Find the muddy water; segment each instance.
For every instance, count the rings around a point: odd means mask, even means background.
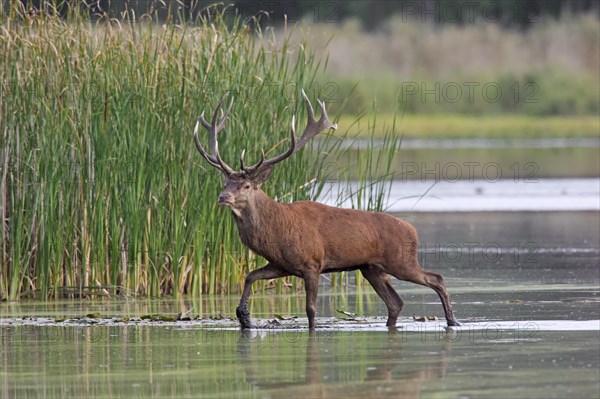
[[[551,213],[412,214],[408,218],[418,227],[422,241],[421,261],[427,269],[444,273],[461,327],[448,331],[440,321],[416,322],[411,315],[442,317],[441,306],[433,292],[404,282],[394,283],[406,303],[397,329],[391,333],[384,326],[385,307],[368,287],[355,286],[352,274],[347,289],[331,289],[329,281],[323,278],[319,301],[319,331],[313,337],[306,332],[302,295],[256,295],[251,307],[261,329],[242,335],[231,318],[237,298],[233,297],[158,301],[154,300],[0,304],[0,397],[215,397],[288,398],[337,397],[444,398],[594,398],[600,397],[600,233],[598,212]],[[172,315],[193,307],[195,315],[206,318],[187,322],[149,322],[135,319],[145,314],[159,313]],[[104,319],[73,319],[92,312],[102,313]],[[337,310],[357,314],[351,318]],[[284,316],[287,320],[276,320],[275,314]],[[134,318],[123,322],[122,316]]]

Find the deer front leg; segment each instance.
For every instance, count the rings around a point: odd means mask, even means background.
[[[314,330],[316,326],[315,320],[316,312],[316,306],[318,287],[319,277],[318,273],[314,274],[312,273],[310,274],[306,274],[304,277],[306,296],[306,312],[308,319],[309,326],[309,330]]]
[[[273,263],[269,263],[265,266],[249,273],[245,280],[242,296],[238,306],[236,309],[236,315],[240,323],[242,329],[247,329],[251,328],[250,311],[249,313],[247,302],[251,292],[251,285],[257,280],[278,278],[288,276],[288,273]]]

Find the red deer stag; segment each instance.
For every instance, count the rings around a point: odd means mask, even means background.
[[[288,204],[278,203],[261,190],[261,186],[269,177],[273,166],[292,155],[323,130],[338,128],[328,118],[323,102],[318,102],[321,113],[320,120],[315,120],[313,108],[306,94],[302,91],[308,114],[307,124],[299,140],[295,139],[294,117],[290,135],[290,146],[286,151],[270,159],[265,159],[264,152],[259,162],[252,166],[245,166],[242,152],[239,171],[235,171],[223,161],[219,153],[217,136],[223,128],[234,100],[220,118],[221,108],[226,96],[218,103],[209,124],[201,114],[194,130],[194,142],[199,152],[210,165],[216,168],[225,176],[225,187],[219,196],[218,203],[231,209],[243,244],[267,260],[267,265],[251,272],[246,277],[242,295],[236,313],[242,328],[252,328],[247,302],[254,282],[261,279],[273,279],[292,275],[304,279],[306,298],[306,311],[310,330],[315,329],[315,314],[319,277],[321,273],[355,270],[359,269],[388,307],[387,326],[394,327],[404,302],[390,285],[390,276],[432,288],[441,300],[448,326],[459,325],[452,312],[450,300],[441,275],[426,271],[420,266],[417,256],[418,239],[415,229],[407,222],[383,213],[337,208],[310,201],[300,201]],[[205,150],[198,139],[198,129],[200,124],[209,131],[210,139],[210,154]]]

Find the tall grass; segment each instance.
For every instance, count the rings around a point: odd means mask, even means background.
[[[62,18],[49,6],[44,13],[29,13],[13,2],[0,16],[0,211],[3,223],[0,227],[0,298],[14,300],[23,296],[48,297],[99,295],[149,295],[212,294],[238,291],[248,270],[264,262],[242,247],[233,220],[225,209],[217,208],[216,199],[222,185],[219,173],[202,160],[192,144],[192,128],[201,110],[211,111],[224,92],[235,98],[228,125],[219,138],[222,157],[232,164],[246,147],[247,159],[257,158],[263,148],[269,156],[287,145],[286,139],[292,115],[305,119],[299,88],[309,87],[325,65],[306,44],[290,45],[289,36],[276,37],[272,31],[260,31],[252,21],[243,21],[214,7],[190,22],[155,24],[151,15],[135,18],[125,12],[119,20],[101,16],[92,22],[85,10],[74,8],[62,9]],[[308,198],[316,182],[324,180],[313,160],[337,147],[325,140],[323,144],[277,168],[264,189],[283,202]],[[313,102],[320,93],[308,92]]]

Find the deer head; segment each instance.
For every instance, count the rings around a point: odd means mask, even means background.
[[[219,117],[226,95],[221,98],[213,114],[211,123],[207,122],[203,113],[199,118],[194,130],[194,142],[199,152],[206,161],[221,172],[225,179],[225,187],[218,199],[219,204],[230,207],[237,216],[241,216],[243,210],[246,209],[258,192],[261,192],[260,187],[269,177],[273,166],[287,158],[300,149],[315,136],[322,131],[329,128],[336,129],[337,125],[333,124],[328,118],[324,103],[318,100],[321,116],[319,120],[315,120],[313,106],[302,89],[302,96],[305,102],[308,116],[307,124],[301,137],[296,142],[295,133],[295,117],[292,118],[290,137],[290,146],[286,151],[270,159],[266,159],[263,150],[261,158],[254,166],[244,166],[244,150],[240,157],[240,170],[236,171],[224,162],[219,153],[217,136],[224,126],[233,104],[233,99],[221,118]],[[198,137],[199,124],[208,130],[210,138],[210,153],[207,152],[201,144]]]

